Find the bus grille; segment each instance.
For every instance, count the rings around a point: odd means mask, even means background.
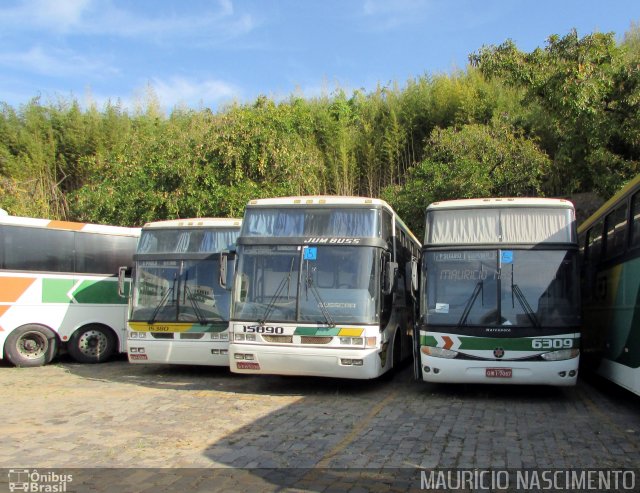
[[[290,335],[265,335],[263,334],[262,336],[265,341],[272,343],[292,343],[292,336]]]
[[[304,344],[326,344],[330,343],[333,338],[334,337],[328,336],[301,336],[301,343]]]
[[[173,333],[159,332],[151,332],[151,336],[156,339],[171,339],[175,338]]]
[[[201,339],[204,335],[204,333],[190,333],[186,332],[188,333],[181,333],[180,335],[180,339],[188,339],[192,340]]]

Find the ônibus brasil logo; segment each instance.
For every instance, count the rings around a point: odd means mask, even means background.
[[[11,493],[20,491],[38,493],[63,493],[67,492],[67,485],[73,481],[72,474],[62,474],[50,471],[40,473],[36,470],[22,469],[9,469],[8,475],[9,489]]]

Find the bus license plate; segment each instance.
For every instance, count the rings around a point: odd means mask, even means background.
[[[236,364],[238,369],[253,370],[260,370],[260,367],[259,363],[253,362],[236,362]]]
[[[493,378],[512,378],[512,368],[486,368],[486,377]]]
[[[129,360],[146,360],[148,359],[146,354],[129,354]]]

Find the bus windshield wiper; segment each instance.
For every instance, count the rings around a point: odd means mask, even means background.
[[[527,301],[526,298],[517,284],[512,284],[512,292],[516,297],[534,327],[540,328],[540,325],[535,313]]]
[[[289,297],[290,283],[291,278],[292,274],[295,257],[291,257],[291,263],[289,272],[287,276],[283,277],[281,281],[273,295],[271,300],[267,306],[265,311],[261,319],[258,319],[258,324],[263,326],[268,317],[275,306],[278,298],[284,290],[285,284],[287,287],[287,297]]]
[[[186,284],[185,280],[184,290],[185,292],[185,296],[189,301],[193,309],[199,324],[202,325],[207,325],[207,320],[202,313],[199,307],[198,303],[195,299],[190,288]]]
[[[458,323],[457,328],[459,328],[465,325],[470,312],[481,291],[483,290],[483,282],[481,279],[476,285],[472,294],[467,303],[460,319]]]
[[[154,310],[149,320],[148,319],[148,324],[153,324],[160,310],[166,303],[170,295],[174,290],[176,280],[174,278],[173,285],[165,293]]]
[[[326,324],[330,327],[335,327],[336,325],[329,312],[326,307],[326,304],[322,298],[318,290],[313,282],[311,274],[308,273],[308,265],[307,268],[307,273],[305,287],[311,291],[319,306],[320,310],[322,314],[325,319]]]

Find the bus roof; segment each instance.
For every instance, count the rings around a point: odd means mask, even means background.
[[[399,216],[387,202],[381,199],[353,196],[343,196],[317,195],[315,196],[298,196],[258,199],[253,199],[248,202],[247,207],[259,206],[301,206],[318,205],[322,206],[331,205],[345,205],[350,206],[354,205],[373,206],[379,206],[387,209],[394,214],[398,221],[406,231],[411,239],[419,246],[421,245],[419,241]]]
[[[198,218],[178,219],[158,221],[146,223],[143,227],[143,229],[187,228],[196,228],[200,227],[207,228],[231,228],[235,227],[239,228],[241,225],[241,219],[231,218]]]
[[[290,205],[295,206],[318,205],[374,205],[383,206],[392,209],[386,201],[379,199],[363,197],[347,196],[331,196],[319,195],[317,196],[298,196],[258,199],[249,200],[248,206],[279,206]]]
[[[8,216],[0,216],[0,224],[19,226],[75,231],[113,235],[130,236],[140,237],[140,228],[134,228],[106,225],[55,220],[14,216],[6,215]]]
[[[640,174],[632,179],[617,193],[613,196],[588,218],[578,227],[578,234],[582,233],[592,225],[610,209],[621,199],[625,196],[631,193],[637,188],[640,187]]]
[[[556,207],[575,208],[570,200],[553,198],[542,198],[526,197],[526,198],[512,197],[508,198],[484,198],[464,199],[434,202],[427,207],[427,211],[434,210],[452,209],[473,208],[495,208],[515,206],[518,207]]]

